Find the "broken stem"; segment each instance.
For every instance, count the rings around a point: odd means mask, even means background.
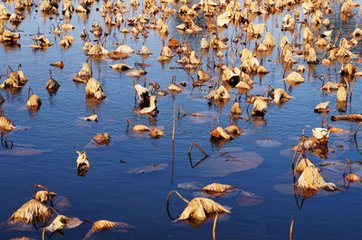
[[[199,145],[198,143],[194,142],[193,141],[190,145],[189,150],[188,148],[188,153],[190,156],[193,146],[196,146],[200,151],[201,152],[207,157],[208,155]]]
[[[361,125],[362,125],[362,120],[358,125],[356,129],[354,135],[355,140],[357,136],[357,134],[358,132]]]

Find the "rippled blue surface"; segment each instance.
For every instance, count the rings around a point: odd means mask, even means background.
[[[84,86],[76,84],[71,80],[87,59],[82,50],[82,42],[79,37],[82,28],[89,28],[93,20],[101,21],[95,9],[101,5],[96,3],[87,20],[74,14],[71,23],[77,27],[71,33],[76,39],[71,49],[63,50],[58,46],[60,39],[50,34],[51,23],[55,24],[59,18],[49,21],[33,10],[26,14],[26,19],[18,28],[22,35],[19,49],[6,48],[0,44],[0,71],[4,74],[7,64],[14,68],[20,63],[29,80],[24,89],[14,95],[0,89],[0,93],[7,99],[3,109],[7,117],[13,120],[19,129],[6,136],[15,143],[12,150],[0,149],[0,219],[4,221],[33,194],[33,186],[38,182],[70,200],[70,206],[60,211],[65,215],[91,220],[105,219],[126,222],[136,227],[127,233],[107,232],[95,234],[94,239],[211,239],[212,220],[198,228],[182,223],[172,223],[166,212],[166,197],[168,192],[184,182],[199,182],[202,186],[214,182],[226,183],[256,194],[262,198],[262,202],[254,206],[243,206],[238,196],[216,198],[219,203],[232,207],[232,214],[222,217],[217,226],[217,239],[289,239],[289,224],[294,217],[294,239],[360,239],[360,201],[362,194],[360,186],[354,184],[348,191],[313,197],[305,201],[303,208],[299,212],[292,194],[285,194],[288,184],[292,184],[291,169],[291,146],[297,142],[303,128],[311,136],[311,128],[321,126],[321,116],[313,112],[314,105],[323,101],[330,101],[331,110],[330,115],[339,114],[335,107],[336,93],[326,95],[321,90],[322,83],[318,77],[325,74],[332,80],[339,79],[339,67],[330,69],[318,64],[313,71],[301,60],[308,70],[304,75],[306,82],[290,90],[293,99],[281,106],[270,104],[264,126],[257,125],[250,121],[239,120],[238,124],[244,131],[243,135],[222,146],[215,146],[210,141],[209,133],[213,118],[198,118],[186,117],[177,121],[174,162],[172,162],[172,145],[171,136],[173,117],[173,95],[158,98],[159,113],[155,121],[135,113],[134,93],[132,79],[124,73],[120,74],[110,69],[108,65],[117,62],[112,60],[92,61],[94,77],[100,81],[107,96],[103,102],[95,106],[86,102]],[[229,112],[233,99],[222,108],[209,104],[203,97],[207,94],[208,88],[192,89],[190,76],[182,70],[171,70],[170,67],[177,65],[174,60],[169,64],[162,65],[156,61],[161,48],[161,37],[152,31],[145,43],[153,53],[144,63],[152,64],[145,78],[140,78],[137,82],[156,81],[166,90],[174,74],[178,80],[188,82],[184,92],[175,97],[177,107],[181,106],[187,112],[199,112],[219,118],[222,126],[227,126],[229,122]],[[256,152],[265,161],[255,169],[234,173],[221,177],[210,177],[205,174],[208,158],[194,169],[190,167],[187,151],[192,140],[198,142],[203,149],[213,157],[222,148],[241,148],[246,152]],[[251,93],[260,95],[268,84],[284,88],[282,65],[269,60],[277,60],[277,46],[272,55],[265,58],[263,63],[270,73],[263,77],[253,76],[257,83]],[[329,145],[337,151],[329,153],[329,159],[344,162],[347,156],[352,160],[361,160],[352,136],[332,135]],[[139,123],[163,127],[166,136],[156,140],[126,132],[126,117],[133,124]],[[62,85],[56,95],[50,96],[44,87],[49,77],[50,63],[63,59],[65,66],[62,70],[53,68],[53,77]],[[75,168],[76,150],[86,149],[92,167],[85,177],[77,176]],[[32,43],[30,34],[36,34],[38,27],[55,45],[44,51],[35,51],[27,46]],[[27,89],[30,85],[43,102],[40,111],[32,113],[26,109]],[[51,239],[82,239],[90,227],[86,222],[78,228],[65,231],[65,237],[55,234]],[[13,231],[2,225],[0,229],[0,240],[23,235],[40,240],[40,232]],[[155,163],[167,163],[168,167],[163,171],[141,174],[125,173],[130,169],[150,165]],[[352,103],[347,112],[362,112],[361,82],[357,79]],[[90,140],[98,132],[108,132],[112,137],[110,147],[93,147]],[[344,35],[350,33],[362,21],[359,13],[344,24],[340,22],[338,14],[336,28],[342,28]],[[285,34],[291,39],[291,34],[279,32],[280,28],[274,28],[276,21],[281,26],[282,14],[268,17],[268,26],[277,40]],[[135,39],[131,34],[124,36],[117,32],[117,38],[138,51],[142,45],[142,39]],[[173,216],[179,215],[186,204],[176,198],[172,198],[171,211]],[[178,38],[180,34],[174,28],[181,20],[170,17],[168,21],[172,35]],[[98,123],[82,121],[78,118],[91,115],[94,108],[100,119]],[[199,48],[200,36],[184,36],[195,50]],[[351,131],[355,131],[356,123],[330,123]],[[139,56],[134,55],[124,62],[130,65],[143,61]],[[332,180],[342,187],[344,182],[340,171]],[[191,199],[195,191],[178,189],[187,199]],[[114,41],[108,37],[108,49],[115,49]],[[318,163],[325,161],[309,153],[309,157]],[[245,118],[248,104],[241,101]],[[193,154],[196,159],[202,157],[195,148]],[[341,150],[336,148],[340,143],[345,147]],[[236,90],[231,90],[231,96],[237,95]],[[356,48],[360,55],[362,50],[360,46]],[[255,22],[263,22],[262,18],[257,18]],[[223,34],[232,34],[230,29]],[[246,46],[255,46],[253,41]],[[202,60],[207,63],[207,56]],[[120,160],[127,161],[123,165]],[[283,190],[277,190],[279,185]]]

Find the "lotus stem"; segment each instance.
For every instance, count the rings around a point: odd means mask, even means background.
[[[174,190],[173,190],[169,192],[167,198],[167,203],[169,206],[169,202],[172,195],[174,193],[182,200],[186,203],[188,204],[190,202],[182,196],[178,191]]]
[[[194,142],[193,141],[190,145],[188,152],[188,153],[190,156],[193,146],[196,146],[200,151],[201,152],[207,157],[208,157],[208,154],[200,147],[198,143]]]
[[[216,226],[218,217],[218,213],[216,213],[213,224],[212,233],[213,240],[216,240]]]
[[[176,121],[176,97],[174,97],[173,110],[173,121],[172,136],[172,142],[174,142],[175,138]]]
[[[33,92],[31,87],[29,87],[28,92],[28,101],[30,97],[32,94],[33,96]]]
[[[358,125],[355,131],[354,136],[355,140],[357,138],[357,134],[361,125],[362,125],[362,120]]]
[[[289,236],[290,240],[293,240],[293,229],[294,223],[294,219],[293,217],[290,225]]]
[[[49,206],[49,207],[55,214],[60,215],[52,206]]]

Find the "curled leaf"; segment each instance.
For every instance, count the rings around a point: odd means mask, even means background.
[[[30,199],[30,200],[22,205],[17,211],[13,213],[9,220],[11,222],[17,222],[29,224],[34,224],[37,222],[42,222],[42,223],[46,222],[50,219],[51,215],[51,210],[46,206],[40,202],[34,199]]]
[[[45,226],[45,230],[51,232],[60,231],[64,229],[70,229],[75,228],[82,224],[83,220],[82,222],[79,218],[72,218],[62,215],[58,215],[52,222],[51,224],[46,227]]]
[[[204,192],[212,194],[217,193],[224,193],[230,190],[235,189],[235,187],[230,185],[217,183],[212,183],[202,188],[202,189]]]
[[[220,213],[231,213],[230,211],[223,206],[216,202],[210,199],[201,197],[198,197],[191,200],[178,219],[179,220],[203,221],[204,221],[208,218],[207,217],[213,214]]]
[[[83,240],[87,239],[93,234],[96,232],[104,231],[114,229],[121,229],[132,228],[132,226],[126,223],[122,222],[115,222],[107,220],[99,220],[95,222],[94,222],[91,229],[90,229],[86,235]]]

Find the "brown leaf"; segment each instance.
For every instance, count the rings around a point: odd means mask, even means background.
[[[325,101],[327,102],[322,102],[316,105],[314,109],[315,112],[320,112],[329,111],[328,107],[329,103],[329,101]]]
[[[140,133],[152,130],[150,128],[142,124],[138,124],[134,126],[132,130],[133,132]]]
[[[17,211],[13,213],[9,220],[11,222],[20,222],[29,224],[30,223],[35,224],[33,223],[40,222],[45,222],[49,220],[51,216],[51,211],[45,205],[38,201],[34,199],[30,199],[30,200],[22,205]]]
[[[212,183],[202,188],[203,191],[207,193],[224,193],[232,189],[235,189],[235,187],[230,185],[217,183]]]
[[[327,183],[320,174],[317,168],[313,166],[309,166],[304,169],[304,170],[300,176],[297,183],[297,187],[302,190],[315,190],[324,189],[333,191],[337,189],[337,186],[333,183]]]
[[[16,129],[15,125],[13,124],[11,120],[4,116],[0,116],[0,130],[11,131]]]
[[[109,134],[107,133],[97,133],[93,138],[93,142],[97,145],[109,145],[110,141],[110,137],[111,138]]]
[[[211,137],[213,137],[217,139],[222,139],[229,140],[233,138],[227,133],[225,131],[222,127],[218,127],[216,128],[210,132]]]
[[[361,178],[357,175],[354,173],[348,173],[345,177],[346,180],[350,182],[360,182],[361,180]]]
[[[311,166],[315,167],[314,163],[312,162],[307,158],[302,158],[299,162],[297,166],[296,167],[296,171],[301,174],[304,170],[306,167]]]
[[[151,137],[156,139],[164,136],[164,133],[162,129],[158,128],[154,127],[156,128],[152,128],[149,132],[149,134]]]
[[[291,85],[300,83],[304,82],[304,78],[297,72],[294,71],[292,72],[285,78],[283,79],[286,81],[290,84],[291,84]]]
[[[62,61],[57,61],[50,64],[50,65],[54,67],[60,68],[61,70],[64,66],[64,62]]]
[[[83,117],[80,119],[87,121],[93,121],[98,122],[98,118],[97,114],[93,114],[87,117]]]
[[[90,168],[90,164],[87,157],[85,150],[84,150],[81,152],[77,151],[78,157],[76,161],[76,165],[78,173],[79,172],[86,172]]]
[[[57,194],[53,192],[50,192],[46,190],[40,190],[42,191],[37,191],[35,194],[34,199],[35,199],[42,203],[46,204],[47,202],[53,200],[51,199],[57,195]]]
[[[82,224],[84,222],[77,218],[73,218],[67,217],[63,215],[58,215],[52,222],[49,226],[45,227],[45,230],[51,232],[59,231],[65,229],[70,229],[75,228]]]
[[[91,229],[90,229],[86,235],[83,240],[88,239],[93,233],[103,231],[119,228],[123,229],[128,228],[132,228],[132,226],[126,223],[122,222],[116,222],[105,220],[99,220],[95,222],[94,222]]]
[[[110,68],[117,71],[126,71],[132,69],[132,67],[126,64],[122,63],[117,63],[119,64],[110,65]]]
[[[218,203],[212,200],[207,198],[198,197],[193,199],[192,199],[182,213],[178,220],[184,220],[205,221],[209,215],[219,213],[231,213],[230,211]]]

